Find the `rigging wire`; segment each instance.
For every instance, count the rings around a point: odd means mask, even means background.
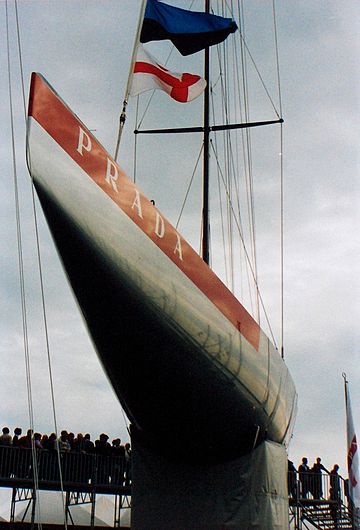
[[[238,166],[239,163],[238,156],[234,157],[234,152],[232,138],[231,134],[228,132],[222,136],[225,143],[223,151],[225,153],[229,187],[229,198],[233,194],[231,190],[232,186],[232,182],[234,182],[234,192],[236,196],[238,212],[238,220],[241,227],[242,237],[245,238],[242,226],[240,202],[239,181],[235,175],[240,173]],[[223,75],[222,63],[226,65],[229,61],[227,55],[223,55],[222,61],[218,50],[218,66],[220,73],[219,79],[221,88],[222,100],[226,111],[221,118],[228,124],[230,119],[228,109],[231,108],[231,102],[229,88]],[[229,270],[232,277],[231,285],[234,284],[233,276],[234,272],[233,243],[233,215],[231,211],[231,207],[227,203],[227,219],[228,245],[230,257]],[[233,93],[233,99],[242,117],[242,111],[241,96],[241,90],[237,89],[240,85],[239,73],[240,69],[238,62],[238,55],[234,48],[233,57],[233,70],[235,69]],[[249,198],[250,194],[248,183],[250,179],[246,176],[250,173],[248,161],[246,160],[250,160],[245,146],[246,136],[242,130],[243,159],[244,157],[245,180],[247,191],[246,197],[248,198],[247,202],[248,206],[247,210],[250,211],[250,206],[251,202]],[[253,307],[252,294],[252,290],[250,287],[250,277],[246,268],[247,279],[249,290],[249,294],[251,307]],[[219,153],[217,135],[215,135],[216,152]],[[238,40],[232,35],[235,46]],[[249,215],[249,227],[251,227],[251,215]],[[237,146],[235,141],[235,153],[237,153]],[[244,121],[243,116],[240,121]],[[234,115],[237,116],[236,110]],[[236,162],[233,161],[236,157]]]
[[[22,90],[21,90],[23,106],[23,110],[25,119],[26,119],[26,101],[25,94],[24,77],[22,57],[22,51],[20,35],[20,29],[18,11],[17,0],[14,1],[15,8],[16,29],[17,39],[17,40],[19,60],[20,74],[21,82],[21,86]]]
[[[238,218],[242,233],[243,235],[242,218],[240,204],[239,179],[235,179],[235,175],[240,174],[238,150],[237,141],[235,141],[236,164],[234,161],[232,135],[228,133],[229,134],[221,136],[226,139],[228,148],[224,148],[222,151],[230,156],[230,161],[228,165],[231,169],[230,180],[232,176],[234,183],[234,188],[236,195],[238,212]],[[219,169],[217,169],[218,176],[217,181],[218,182],[220,215],[221,219],[221,229],[223,244],[224,257],[226,280],[227,284],[231,284],[227,275],[234,270],[234,261],[228,263],[226,248],[224,228],[223,203],[221,189],[221,180],[219,176]],[[236,87],[236,81],[239,87],[239,76],[238,55],[234,45],[233,56],[233,68],[235,74],[233,78],[234,79],[233,94],[238,94],[240,101],[238,105],[238,98],[234,98],[235,104],[235,116],[241,115],[241,93]],[[217,46],[217,59],[219,74],[216,84],[219,83],[224,105],[227,109],[229,104],[223,95],[228,91],[225,88],[226,82],[226,78],[224,79],[223,69],[219,46]],[[252,306],[252,292],[250,288],[250,278],[246,267],[246,269],[251,308]],[[213,147],[218,154],[220,149],[218,145],[218,136],[216,133],[214,136],[215,147]],[[212,97],[212,106],[213,122],[216,123],[214,97]],[[226,112],[226,118],[223,114],[222,120],[229,124],[230,118]],[[227,207],[227,218],[232,217],[228,205]],[[227,230],[233,240],[232,230]],[[231,37],[235,45],[237,41],[232,35]],[[235,131],[235,139],[238,139],[238,131]],[[215,85],[213,85],[211,93],[214,96],[214,89]],[[242,290],[242,282],[240,282],[240,287]],[[242,260],[240,258],[240,269]],[[229,219],[226,224],[229,225]]]
[[[280,112],[279,118],[282,117],[282,101],[281,88],[280,67],[279,56],[278,43],[277,26],[276,17],[276,13],[275,0],[272,0],[273,12],[274,37],[275,43],[276,64],[277,76],[278,91],[279,107],[279,114]]]
[[[241,141],[245,172],[247,167],[246,163],[244,131],[238,131],[237,129],[235,137],[235,164],[234,161],[234,155],[232,155],[232,169],[237,202],[237,214],[243,231],[241,218],[240,189],[240,178],[236,178],[236,175],[241,175],[240,166],[239,139],[239,134],[241,134]],[[235,116],[239,115],[242,119],[242,108],[241,91],[237,88],[241,86],[239,73],[241,70],[239,63],[239,54],[236,46],[238,42],[234,35],[233,57],[232,57],[234,85],[233,90],[235,106]],[[252,313],[254,313],[253,303],[253,290],[251,287],[251,281],[248,269],[249,268],[245,267],[247,285]],[[243,261],[242,246],[239,246],[239,257],[240,279],[242,276],[242,265]],[[242,292],[242,281],[240,287]]]
[[[135,136],[134,143],[134,159],[133,178],[133,182],[136,183],[137,173],[137,159],[138,139],[138,135],[133,135]],[[139,106],[139,95],[138,97],[137,95],[135,120],[136,128],[137,129],[138,127],[137,122],[138,124]]]
[[[16,224],[17,244],[20,292],[23,336],[23,342],[25,361],[28,407],[30,428],[31,430],[31,448],[34,479],[35,492],[39,490],[39,480],[36,450],[33,436],[34,430],[34,416],[31,377],[30,355],[28,331],[27,311],[25,287],[23,252],[21,229],[21,220],[16,158],[15,135],[12,88],[12,83],[10,55],[9,15],[8,8],[8,0],[5,1],[6,20],[7,65],[8,75],[9,106],[11,133],[12,162],[13,170],[14,194]],[[40,514],[40,505],[36,502],[37,513]],[[38,528],[41,529],[40,517],[38,517]],[[36,492],[34,494],[36,499]]]
[[[44,283],[43,278],[41,254],[36,205],[34,186],[32,181],[31,184],[32,208],[33,213],[35,233],[37,257],[39,277],[42,312],[48,368],[54,427],[57,436],[56,443],[57,460],[59,473],[60,486],[62,494],[62,501],[64,517],[64,528],[67,529],[66,510],[64,502],[64,488],[61,464],[61,458],[58,440],[58,428],[56,412],[55,395],[51,361],[50,346],[47,318]],[[26,112],[24,78],[22,58],[22,54],[19,19],[17,5],[17,0],[15,0],[16,25],[17,33],[18,52],[19,58],[24,116],[27,127]],[[27,149],[27,155],[30,168],[31,162]],[[31,386],[30,365],[29,365],[29,377]],[[32,438],[32,446],[35,444]],[[38,488],[38,480],[37,482],[37,490]],[[37,465],[36,472],[37,474]]]
[[[233,207],[229,191],[226,186],[226,180],[220,166],[217,153],[213,150],[219,170],[226,194],[228,198],[229,202],[240,239],[242,243],[247,262],[253,277],[253,279],[259,298],[269,329],[273,342],[277,349],[275,338],[273,334],[271,326],[259,288],[252,265],[251,260],[246,248],[245,242],[242,236],[241,229],[237,218],[236,213]],[[213,149],[213,145],[211,141],[211,145]]]
[[[280,295],[281,299],[281,309],[280,307],[281,315],[281,355],[284,359],[284,163],[283,154],[284,150],[283,139],[283,125],[281,122],[280,135],[280,251],[281,271],[280,275],[281,287],[281,291]]]
[[[220,179],[218,174],[218,183],[220,210],[222,226],[222,233],[224,257],[226,281],[232,291],[235,292],[234,273],[234,244],[232,218],[230,212],[228,203],[226,201],[226,222],[227,244],[226,242],[224,226],[224,220],[222,208]],[[222,112],[222,123],[229,124],[230,120],[229,111],[231,99],[230,100],[231,89],[228,85],[227,80],[227,72],[229,68],[227,40],[221,47],[216,46],[218,69],[219,67],[219,75],[218,79],[220,86],[220,95],[223,105],[221,106]],[[230,155],[232,148],[231,136],[230,131],[223,131],[221,136],[224,147],[223,150],[224,155],[225,173],[227,176],[229,189],[232,187],[232,174],[230,170],[232,163],[232,159]],[[215,107],[214,102],[214,91],[212,88],[211,93],[212,105],[213,123],[216,123]],[[218,135],[215,134],[214,136],[217,152],[218,150],[218,143],[217,139]],[[222,60],[221,57],[221,50],[222,52]],[[228,256],[226,250],[228,251]]]
[[[280,160],[280,285],[280,293],[281,305],[280,309],[281,315],[281,342],[280,346],[282,359],[284,356],[284,155],[283,125],[281,122],[280,133],[280,154],[279,152]],[[276,11],[275,0],[272,0],[274,33],[277,72],[278,94],[280,115],[282,118],[282,100],[280,74],[279,52],[277,30]]]
[[[229,284],[228,275],[228,261],[227,257],[225,240],[224,219],[223,206],[222,193],[221,180],[219,174],[219,169],[216,165],[217,175],[218,192],[219,200],[220,213],[221,225],[221,233],[223,245],[224,262],[225,266],[225,271],[226,283]],[[210,86],[211,104],[211,108],[213,116],[213,120],[215,123],[215,110],[214,105],[213,90]],[[217,139],[218,135],[214,135],[215,148],[217,152]]]
[[[238,114],[240,117],[240,121],[244,121],[242,109],[243,105],[242,106],[241,90],[235,87],[240,87],[241,83],[240,78],[241,66],[239,62],[241,55],[241,50],[239,54],[237,47],[239,44],[239,39],[234,38],[233,60],[234,68],[234,94],[238,93],[238,97],[234,97],[236,107],[238,108]],[[244,130],[236,132],[236,174],[240,176],[240,169],[239,165],[240,157],[238,143],[239,134],[241,134],[241,139],[242,153],[244,162],[245,182],[247,182],[247,168],[246,159],[245,136]],[[251,308],[254,314],[253,301],[253,292],[250,284],[251,282],[248,269],[249,268],[245,267],[246,276]],[[236,188],[238,196],[238,212],[239,220],[241,220],[240,189],[240,179],[234,179],[238,182]],[[243,260],[242,252],[242,248],[240,245],[239,250],[240,254],[239,258],[240,268],[240,273]],[[238,2],[238,14],[239,12],[239,4]],[[242,281],[240,287],[242,291]],[[240,19],[240,14],[237,18]]]
[[[238,57],[242,55],[243,87],[242,91],[245,103],[241,106],[241,91],[238,91],[240,106],[239,112],[242,113],[241,107],[245,107],[245,121],[249,121],[249,100],[248,95],[246,58],[249,57],[264,90],[277,116],[282,116],[282,109],[278,45],[276,23],[275,0],[272,0],[273,10],[277,78],[278,94],[278,110],[263,79],[247,44],[245,36],[244,7],[242,0],[238,0],[237,5],[240,23],[240,45],[243,53],[237,54],[234,47],[233,60],[233,66],[234,80],[238,75],[240,67],[235,68],[235,64],[238,64]],[[255,244],[256,236],[254,191],[253,184],[251,154],[252,149],[250,131],[241,131],[245,141],[246,149],[244,156],[247,177],[246,181],[248,189],[246,196],[248,197],[249,226],[252,231],[253,257],[254,268],[251,273],[257,276],[256,251]],[[283,179],[283,128],[281,125],[280,134],[280,193],[281,241],[280,245],[281,263],[281,354],[283,356],[283,283],[283,214],[284,210]],[[231,141],[225,137],[223,151],[230,160],[225,163],[231,177],[227,180],[229,184],[227,192],[230,198],[233,194],[233,190],[239,196],[239,180],[234,176],[239,174],[237,142],[233,143],[236,151],[232,152]],[[229,3],[225,1],[227,8],[233,16],[234,11],[233,0]],[[229,92],[225,89],[224,105],[229,105],[230,101],[228,98]],[[232,105],[236,116],[238,111],[237,106],[237,100],[235,96]],[[215,134],[215,150],[218,154],[219,151]],[[240,203],[237,214],[241,225]],[[235,188],[231,188],[231,178],[236,184]],[[225,68],[229,68],[226,63],[227,59],[224,51]],[[222,72],[220,71],[219,79],[222,84]],[[231,234],[231,228],[228,223],[228,233]],[[244,238],[243,228],[241,228],[242,237]],[[236,93],[235,84],[232,92]],[[230,208],[234,209],[233,203]],[[251,289],[249,293],[251,299]]]
[[[275,113],[279,119],[281,116],[274,103],[269,91],[259,70],[247,44],[243,36],[241,34],[240,37],[243,41],[243,44],[256,71],[258,75],[260,81],[267,95]]]
[[[245,147],[247,171],[245,174],[247,177],[246,181],[247,191],[248,210],[250,237],[252,257],[253,268],[255,275],[255,282],[258,283],[256,243],[255,212],[255,204],[253,184],[252,157],[251,132],[250,129],[246,129],[244,133],[245,139]],[[241,9],[240,7],[240,3],[238,3],[240,28],[239,29],[241,54],[242,84],[244,107],[245,121],[248,122],[250,114],[248,90],[247,56],[245,52],[244,43],[245,45],[245,26],[243,0],[241,0]],[[258,291],[256,288],[256,310],[258,323],[260,324],[260,317]]]
[[[191,188],[196,171],[202,154],[203,152],[203,143],[200,149],[198,157],[196,161],[194,169],[190,179],[189,183],[184,199],[175,227],[177,229],[183,213],[189,193]]]

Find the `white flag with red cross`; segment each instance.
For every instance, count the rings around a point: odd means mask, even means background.
[[[160,89],[169,94],[171,98],[179,102],[185,103],[193,100],[202,94],[206,86],[206,81],[198,75],[189,73],[177,73],[169,71],[163,66],[140,44],[139,44],[135,61],[130,95],[135,96],[147,90]]]

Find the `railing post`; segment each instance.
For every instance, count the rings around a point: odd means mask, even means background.
[[[35,514],[37,497],[36,494],[36,490],[37,489],[33,488],[32,493],[32,502],[31,521],[31,530],[33,530],[35,525]]]
[[[16,488],[13,488],[12,491],[11,512],[10,513],[10,522],[14,522],[15,518],[15,514],[16,498]]]
[[[90,526],[91,524],[91,529],[94,529],[95,521],[95,509],[96,499],[96,495],[95,488],[91,494],[91,519]]]

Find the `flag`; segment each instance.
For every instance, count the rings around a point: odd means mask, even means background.
[[[346,411],[347,433],[347,458],[349,482],[349,494],[355,509],[360,507],[360,486],[359,463],[359,450],[354,425],[352,414],[348,384],[344,375],[345,383],[345,393]]]
[[[140,38],[140,42],[144,43],[155,40],[170,39],[182,55],[188,55],[199,51],[205,48],[219,43],[226,39],[229,34],[235,32],[237,28],[235,21],[230,18],[226,18],[203,12],[194,12],[168,5],[157,0],[147,0],[147,2],[141,34]]]
[[[134,96],[145,91],[155,89],[160,89],[168,93],[175,100],[183,103],[191,101],[200,95],[204,90],[206,86],[206,81],[198,75],[187,73],[177,73],[171,72],[163,66],[148,52],[147,52],[140,43],[138,47],[137,55],[134,66],[132,83],[130,95]]]

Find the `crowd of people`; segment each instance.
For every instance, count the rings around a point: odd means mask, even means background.
[[[33,432],[30,428],[24,435],[21,428],[17,427],[11,435],[9,427],[4,427],[0,436],[0,477],[28,478],[33,476],[33,469],[31,449],[35,449],[37,456],[38,473],[39,479],[48,480],[59,480],[61,471],[64,480],[70,480],[76,482],[94,482],[101,484],[129,485],[131,480],[131,448],[130,443],[121,444],[121,438],[115,438],[109,443],[109,436],[104,433],[100,434],[96,440],[92,442],[90,434],[78,433],[75,437],[74,433],[63,430],[58,438],[54,432],[49,435]],[[8,451],[10,447],[18,449],[20,451]],[[59,451],[60,459],[57,457]]]
[[[335,464],[330,472],[321,462],[321,458],[317,457],[315,462],[311,468],[308,464],[308,459],[303,456],[302,461],[297,470],[296,469],[292,461],[288,460],[288,483],[289,495],[294,498],[298,498],[307,499],[311,493],[312,499],[322,499],[324,494],[323,489],[323,482],[322,478],[323,472],[329,476],[329,499],[338,501],[340,498],[341,490],[340,486],[339,465]]]
[[[56,450],[58,442],[60,451],[67,452],[71,451],[92,454],[94,453],[108,456],[112,454],[118,456],[130,457],[131,451],[129,442],[121,446],[121,438],[112,439],[112,445],[108,442],[109,436],[104,433],[99,435],[99,438],[93,442],[89,434],[78,433],[76,437],[74,433],[63,430],[59,438],[53,433],[49,435],[37,433],[29,429],[26,434],[22,436],[22,429],[18,427],[14,429],[14,433],[12,436],[8,427],[4,427],[0,436],[0,446],[10,446],[24,448],[32,448],[32,438],[36,449]]]

